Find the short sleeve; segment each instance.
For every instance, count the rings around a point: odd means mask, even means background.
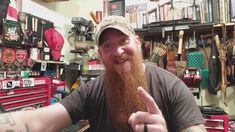
[[[202,124],[204,120],[196,102],[192,93],[188,88],[181,80],[177,81],[173,88],[171,90],[170,94],[171,98],[170,99],[172,103],[171,102],[173,120],[175,121],[176,126],[178,126],[178,129],[181,130],[194,125],[201,124]]]
[[[60,102],[65,108],[68,112],[73,123],[74,124],[76,124],[79,120],[83,119],[84,115],[85,115],[84,111],[85,107],[85,98],[83,94],[82,93],[83,90],[81,90],[85,88],[84,87],[80,87],[79,89],[74,91],[70,94],[60,101]]]

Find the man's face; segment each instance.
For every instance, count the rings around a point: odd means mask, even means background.
[[[101,33],[102,37],[100,44],[101,44],[98,51],[105,66],[106,70],[113,70],[117,72],[118,74],[124,68],[130,68],[130,61],[135,61],[131,59],[136,54],[138,50],[140,51],[141,49],[139,40],[137,36],[133,35],[128,36],[118,30],[114,29],[106,29],[102,34]]]
[[[127,121],[131,113],[138,111],[145,111],[146,108],[137,91],[138,86],[141,86],[147,89],[146,77],[145,75],[142,55],[141,53],[140,44],[137,38],[133,35],[129,37],[117,30],[111,29],[105,31],[102,35],[101,44],[99,51],[102,59],[105,66],[105,76],[104,82],[106,90],[106,99],[109,113],[111,117],[113,125],[118,131],[125,131],[129,129]]]

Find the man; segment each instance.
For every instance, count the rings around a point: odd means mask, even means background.
[[[99,48],[98,52],[105,67],[104,74],[89,82],[63,99],[61,102],[50,106],[30,111],[23,111],[4,114],[0,116],[0,126],[1,130],[10,131],[24,131],[55,132],[60,130],[83,119],[89,120],[90,126],[89,131],[100,132],[126,132],[124,131],[146,132],[187,131],[196,131],[194,132],[206,131],[203,125],[203,118],[194,100],[193,96],[182,81],[172,74],[158,67],[143,62],[140,42],[133,29],[123,16],[111,16],[103,19],[96,27],[95,39]]]

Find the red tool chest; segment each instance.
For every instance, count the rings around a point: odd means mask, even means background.
[[[12,111],[13,111],[26,107],[33,107],[37,106],[38,107],[50,105],[51,95],[51,86],[52,82],[50,77],[38,77],[36,78],[21,78],[17,80],[10,79],[0,80],[0,102],[1,108],[3,112]]]
[[[204,124],[206,128],[207,132],[228,132],[229,121],[229,117],[226,113],[225,115],[211,115],[205,118],[205,120]]]

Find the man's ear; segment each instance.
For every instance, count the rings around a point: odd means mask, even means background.
[[[136,44],[141,47],[141,43],[140,39],[138,35],[135,36],[136,40]]]
[[[100,58],[102,58],[102,53],[100,48],[99,47],[97,51],[98,53]]]

